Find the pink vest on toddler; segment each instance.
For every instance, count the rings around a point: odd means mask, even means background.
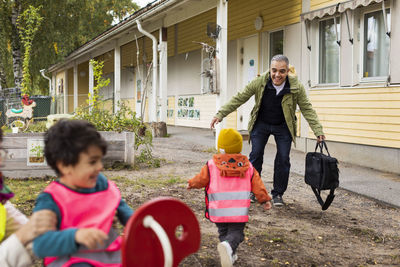
[[[90,250],[82,246],[75,254],[57,257],[45,257],[44,262],[45,266],[56,267],[67,267],[75,263],[86,262],[96,267],[122,267],[120,254],[121,242],[121,238],[112,227],[112,222],[121,199],[120,191],[112,181],[108,181],[108,186],[107,190],[87,194],[76,192],[56,182],[52,182],[45,188],[44,192],[49,193],[55,201],[61,212],[61,218],[60,230],[71,228],[96,228],[101,230],[109,235],[109,239],[106,241],[104,246],[96,250]]]
[[[221,176],[221,172],[211,158],[208,162],[210,180],[209,184],[206,188],[206,218],[215,223],[229,223],[248,222],[248,213],[250,205],[251,180],[254,172],[253,167],[250,162],[250,166],[245,173],[245,177],[225,176]]]

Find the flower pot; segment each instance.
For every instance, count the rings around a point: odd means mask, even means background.
[[[12,127],[12,133],[18,133],[19,131],[19,127]]]

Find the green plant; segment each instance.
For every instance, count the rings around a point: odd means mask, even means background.
[[[24,123],[24,122],[20,120],[17,120],[12,123],[13,127],[23,128],[25,124]]]
[[[98,94],[101,88],[108,85],[110,79],[104,79],[102,75],[103,62],[98,62],[92,59],[90,63],[93,67],[93,74],[96,81],[96,85],[93,90],[93,94],[88,95],[89,99],[88,102],[89,106],[78,108],[75,113],[75,118],[85,120],[91,123],[100,131],[117,131],[115,132],[129,131],[135,133],[135,150],[141,149],[141,153],[140,158],[150,166],[159,167],[160,164],[157,159],[154,159],[152,155],[152,133],[139,117],[137,118],[136,113],[123,103],[117,103],[119,108],[117,112],[113,113],[113,112],[104,107],[104,101],[102,101],[102,96]]]
[[[30,5],[20,16],[18,19],[18,29],[19,27],[21,41],[25,49],[23,60],[23,71],[22,90],[21,90],[23,94],[27,94],[31,93],[32,89],[31,82],[31,77],[29,69],[30,65],[30,60],[33,40],[40,26],[43,19],[44,18],[40,16],[39,12],[42,6],[36,7]]]
[[[110,79],[105,79],[102,74],[103,74],[104,61],[97,61],[93,59],[91,59],[89,63],[93,68],[93,75],[95,83],[95,85],[93,88],[93,94],[89,93],[87,102],[90,108],[98,109],[99,100],[103,99],[102,98],[99,94],[100,89],[107,86],[110,82]]]
[[[39,145],[36,145],[30,149],[30,152],[35,154],[36,157],[42,157],[44,153],[44,149],[43,146]]]
[[[37,122],[32,122],[28,123],[26,128],[22,131],[25,132],[47,132],[46,121],[35,121]]]

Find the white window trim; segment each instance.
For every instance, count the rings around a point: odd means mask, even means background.
[[[385,84],[390,73],[390,67],[389,72],[387,76],[365,77],[363,77],[364,71],[364,18],[366,14],[372,13],[378,11],[382,11],[382,4],[375,4],[370,6],[362,8],[359,13],[359,17],[354,18],[359,21],[359,25],[358,30],[359,38],[358,42],[359,56],[358,61],[359,67],[359,71],[358,76],[360,84],[377,84],[375,83],[381,84]],[[389,10],[392,15],[392,5],[389,0],[389,4],[384,7]],[[390,45],[389,47],[389,59],[390,57]]]
[[[269,70],[269,66],[270,62],[271,59],[269,55],[270,47],[270,43],[271,37],[270,39],[271,34],[279,31],[283,31],[283,52],[284,54],[286,50],[285,47],[285,42],[286,34],[285,27],[281,27],[270,31],[266,31],[262,33],[262,42],[260,47],[262,47],[262,72],[265,72]]]
[[[317,32],[316,30],[317,35],[316,48],[317,51],[315,51],[317,60],[317,64],[316,87],[321,87],[319,88],[327,87],[331,87],[329,88],[336,87],[336,88],[340,87],[340,83],[341,77],[340,73],[341,63],[340,57],[341,49],[341,45],[337,44],[339,48],[339,66],[338,70],[339,74],[339,78],[337,83],[320,83],[319,79],[320,73],[320,64],[319,66],[320,58],[320,44],[319,40],[320,32],[320,26],[319,26],[321,21],[333,19],[335,23],[335,21],[334,17],[336,17],[336,22],[339,21],[340,27],[340,31],[341,33],[343,29],[342,26],[343,26],[342,21],[342,16],[338,15],[335,15],[326,17],[323,18],[318,20],[317,23]],[[341,41],[340,38],[339,41]]]
[[[319,36],[319,30],[320,21],[332,19],[336,16],[340,24],[340,31],[344,30],[343,29],[343,25],[342,16],[336,15],[329,16],[311,21],[310,30],[310,44],[312,48],[311,51],[311,56],[309,69],[310,75],[310,83],[311,81],[310,89],[340,89],[340,81],[341,77],[340,73],[341,61],[339,56],[339,82],[335,83],[319,83],[319,75],[320,70],[319,66],[320,56],[319,51],[320,53]],[[316,66],[316,71],[312,71],[313,68],[310,66]],[[340,56],[341,50],[340,52],[341,46],[339,46],[339,54]]]

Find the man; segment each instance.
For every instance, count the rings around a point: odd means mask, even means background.
[[[277,151],[274,163],[274,171],[272,196],[274,206],[280,206],[284,205],[282,197],[287,188],[290,169],[290,156],[291,142],[295,142],[297,119],[295,113],[297,104],[317,138],[318,143],[326,139],[319,121],[317,115],[308,99],[304,88],[298,79],[296,75],[289,72],[289,61],[287,57],[283,55],[275,55],[271,60],[270,69],[268,72],[256,78],[247,85],[242,92],[237,93],[228,103],[221,107],[212,120],[210,126],[212,128],[225,117],[247,101],[251,96],[255,95],[255,104],[251,112],[248,128],[252,149],[250,155],[250,161],[256,169],[261,174],[264,154],[264,150],[270,135],[274,136],[277,148]]]

